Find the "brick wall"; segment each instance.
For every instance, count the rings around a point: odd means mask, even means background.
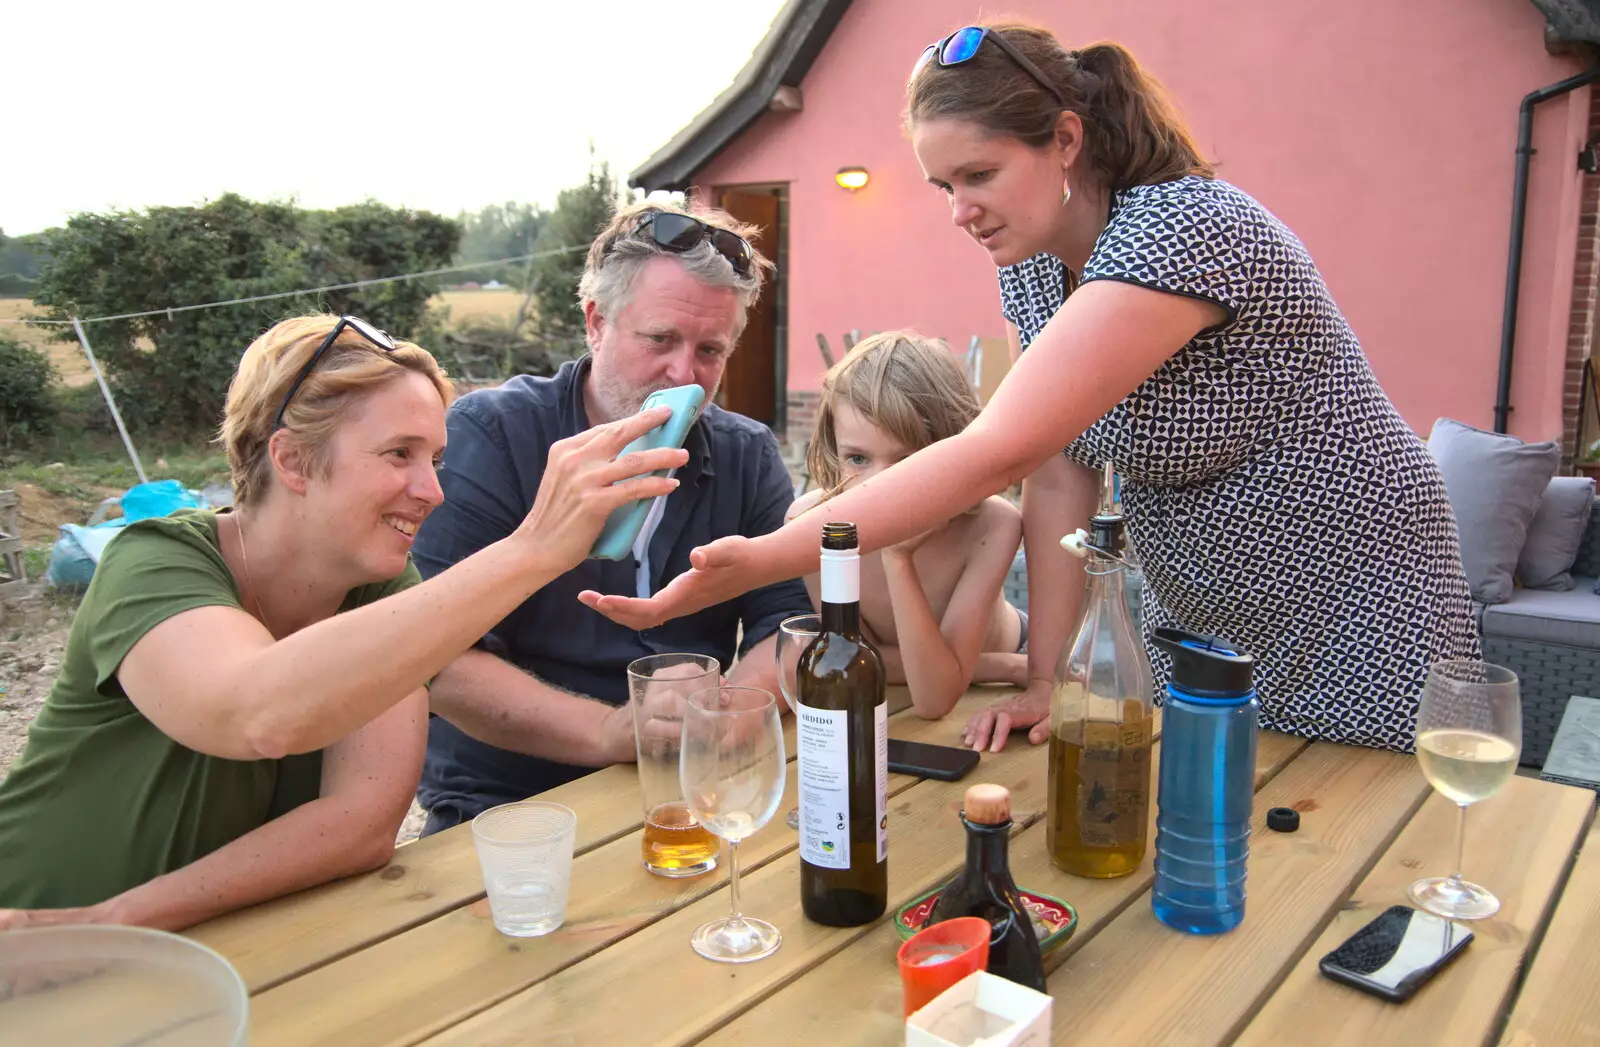
[[[1597,294],[1600,290],[1600,239],[1597,235],[1597,220],[1600,216],[1600,175],[1584,175],[1580,210],[1580,221],[1563,389],[1563,464],[1568,467],[1583,450],[1578,445],[1583,435],[1577,432],[1583,364],[1590,356],[1596,333],[1596,312]],[[1600,98],[1592,95],[1589,134],[1591,140],[1600,135]],[[1592,398],[1586,413],[1585,429],[1592,442],[1600,427]]]
[[[814,427],[819,397],[818,390],[790,389],[787,394],[786,433],[781,448],[792,477],[798,482],[803,479],[805,451]]]

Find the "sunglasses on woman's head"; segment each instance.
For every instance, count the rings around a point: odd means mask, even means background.
[[[644,214],[629,235],[649,239],[659,247],[677,253],[683,253],[691,250],[707,238],[713,249],[730,263],[737,275],[748,276],[754,257],[753,248],[744,238],[728,230],[715,227],[690,216],[666,211],[653,211]]]
[[[1004,39],[1001,35],[981,26],[967,26],[928,46],[923,52],[914,66],[909,79],[914,79],[931,60],[941,67],[955,66],[970,61],[975,56],[986,39],[996,45],[1053,97],[1061,108],[1067,108],[1064,98],[1058,88],[1050,82],[1041,70]]]
[[[372,344],[388,352],[398,349],[395,340],[385,332],[355,316],[343,315],[299,372],[289,389],[275,417],[273,431],[284,427],[284,415],[295,394],[324,354],[335,342],[341,332],[348,326]]]

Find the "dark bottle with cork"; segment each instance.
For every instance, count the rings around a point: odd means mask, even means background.
[[[939,894],[928,924],[973,915],[990,921],[992,931],[987,972],[1041,992],[1047,992],[1038,937],[1009,870],[1008,849],[1011,826],[1009,790],[997,784],[975,784],[966,790],[961,816],[967,835],[966,867]]]

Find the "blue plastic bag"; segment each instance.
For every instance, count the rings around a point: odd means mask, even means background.
[[[70,524],[60,525],[60,536],[52,549],[47,575],[48,584],[60,589],[79,589],[88,585],[105,547],[125,525],[136,520],[164,516],[183,508],[204,507],[210,504],[200,493],[186,489],[177,480],[163,480],[135,485],[120,498],[122,517],[85,526]]]
[[[109,541],[118,534],[127,521],[123,519],[116,519],[89,527],[71,524],[61,525],[59,538],[53,546],[47,572],[47,580],[52,587],[59,589],[81,589],[89,584],[99,559]]]
[[[176,480],[169,479],[135,485],[121,497],[124,522],[131,522],[141,519],[164,516],[183,508],[202,508],[207,506],[207,501],[200,493],[186,489]]]

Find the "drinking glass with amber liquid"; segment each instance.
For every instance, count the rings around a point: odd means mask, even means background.
[[[636,756],[645,820],[642,847],[642,864],[653,874],[670,877],[696,876],[716,868],[721,841],[696,818],[681,792],[679,768],[682,727],[688,696],[719,684],[721,667],[714,657],[684,652],[644,656],[631,662],[627,671],[636,739]]]
[[[1097,878],[1121,876],[1138,869],[1146,850],[1152,770],[1151,755],[1153,736],[1152,676],[1143,643],[1133,625],[1126,598],[1125,534],[1123,517],[1106,506],[1093,518],[1084,548],[1087,595],[1083,619],[1073,640],[1063,649],[1054,684],[1051,715],[1047,841],[1053,864],[1072,874]]]

